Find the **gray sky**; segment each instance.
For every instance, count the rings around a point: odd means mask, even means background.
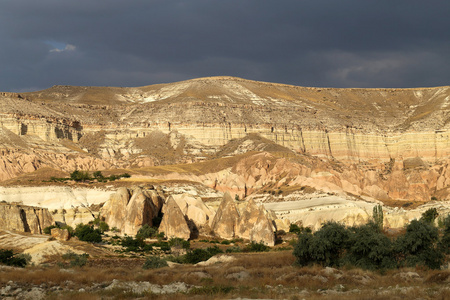
[[[0,0],[0,91],[14,91],[19,92],[43,89],[56,85],[119,86],[138,86],[177,81],[208,76],[227,75],[256,80],[307,86],[352,87],[413,87],[450,85],[450,2],[430,0],[291,0],[266,1],[262,0],[128,0]]]

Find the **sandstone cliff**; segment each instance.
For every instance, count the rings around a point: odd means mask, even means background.
[[[23,232],[29,232],[35,234],[43,234],[43,229],[53,224],[53,220],[52,216],[49,212],[48,209],[28,206],[3,203],[0,203],[0,230],[11,230]]]

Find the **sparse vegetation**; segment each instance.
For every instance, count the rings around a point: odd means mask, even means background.
[[[156,269],[168,266],[167,261],[159,257],[155,256],[148,256],[143,266],[144,269]]]
[[[67,252],[61,256],[64,261],[69,260],[69,266],[72,267],[81,267],[85,266],[88,260],[89,254],[85,253],[81,254],[77,254],[73,252],[69,251]],[[61,264],[62,267],[66,267],[68,265],[64,264]]]
[[[0,264],[2,264],[10,266],[19,267],[23,268],[24,267],[30,262],[31,258],[29,255],[19,254],[14,254],[13,250],[5,249],[0,249]]]
[[[125,173],[117,175],[112,175],[105,177],[102,173],[101,171],[94,171],[91,176],[88,171],[76,170],[71,173],[70,173],[69,177],[56,177],[54,176],[50,177],[50,182],[65,182],[71,180],[75,181],[76,182],[89,182],[93,181],[102,182],[114,181],[123,178],[129,178],[132,176],[128,173]]]
[[[94,243],[100,243],[102,240],[102,232],[98,229],[94,229],[93,225],[84,224],[80,223],[76,227],[73,234],[74,236],[78,237],[79,240]]]

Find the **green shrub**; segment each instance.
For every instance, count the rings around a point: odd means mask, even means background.
[[[231,247],[227,249],[226,248],[226,253],[237,253],[242,252],[242,249],[238,246],[233,246]]]
[[[350,232],[344,225],[334,222],[327,222],[322,227],[322,228],[313,234],[306,232],[302,232],[299,236],[297,243],[294,246],[294,251],[293,253],[296,258],[296,263],[303,266],[315,263],[325,266],[339,266],[343,255],[348,245],[350,236]]]
[[[13,251],[12,250],[0,249],[0,264],[4,264],[9,266],[20,267],[24,268],[31,259],[31,257],[24,255],[14,255]]]
[[[296,224],[292,223],[293,224],[290,224],[289,232],[299,234],[303,231],[303,228],[302,228]]]
[[[71,179],[77,182],[84,181],[92,180],[92,179],[87,171],[83,171],[75,170],[70,175],[70,179]]]
[[[190,242],[181,238],[179,238],[173,237],[175,238],[171,238],[168,242],[169,246],[173,247],[177,247],[185,249],[189,249],[190,247]]]
[[[393,252],[393,244],[389,238],[379,231],[379,224],[370,223],[368,224],[353,228],[353,231],[350,235],[348,251],[345,256],[345,261],[351,265],[365,269],[375,270],[380,269],[382,270],[395,268],[397,265],[396,261],[392,254]]]
[[[406,233],[398,238],[395,243],[395,249],[400,266],[414,267],[417,265],[424,265],[432,269],[439,269],[444,260],[444,256],[441,247],[438,247],[438,242],[439,238],[438,229],[429,223],[430,219],[423,220],[421,219],[420,221],[414,220],[407,226]]]
[[[89,255],[90,254],[85,253],[81,254],[77,254],[73,252],[69,251],[62,255],[62,258],[65,260],[70,260],[70,266],[73,267],[82,267],[85,265],[86,265]]]
[[[144,239],[149,238],[156,237],[160,237],[160,233],[159,235],[158,230],[156,227],[152,227],[147,224],[144,224],[138,231],[136,235],[136,238]]]
[[[224,240],[220,243],[224,245],[228,245],[232,243],[228,240]]]
[[[168,266],[167,261],[156,256],[150,256],[149,258],[148,256],[143,266],[144,269],[155,269],[164,267]]]
[[[443,253],[450,254],[450,215],[447,215],[447,217],[443,219],[442,224],[443,222],[443,235],[439,244],[439,246]]]
[[[383,225],[384,217],[382,207],[381,205],[377,205],[373,207],[373,221],[376,226],[376,229],[377,227],[379,231],[383,230]]]
[[[261,242],[257,243],[253,241],[251,243],[247,245],[243,251],[246,252],[264,252],[269,250],[270,248],[270,247]]]
[[[420,221],[422,221],[429,224],[433,224],[435,220],[438,216],[439,215],[436,208],[431,208],[427,210],[421,215]]]
[[[100,243],[102,240],[101,231],[98,229],[94,229],[93,225],[85,225],[81,223],[77,225],[74,234],[79,240],[89,242],[96,243]]]

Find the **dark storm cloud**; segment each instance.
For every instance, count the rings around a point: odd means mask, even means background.
[[[403,87],[449,85],[450,40],[446,31],[450,26],[450,4],[443,1],[374,1],[298,0],[294,1],[232,0],[225,1],[201,0],[178,1],[68,0],[2,0],[0,4],[0,91],[22,91],[46,88],[54,84],[135,86],[188,79],[202,76],[231,75],[250,79],[310,86],[363,87]]]

